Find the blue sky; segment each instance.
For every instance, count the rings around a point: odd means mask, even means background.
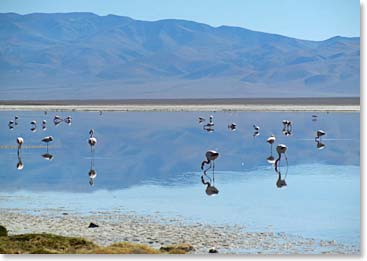
[[[22,14],[37,12],[91,12],[101,15],[113,14],[131,17],[135,19],[150,21],[171,18],[183,19],[206,23],[214,26],[227,25],[244,27],[253,30],[280,34],[301,39],[322,40],[338,35],[345,36],[360,36],[360,0],[226,0],[119,0],[34,0],[0,0],[0,12],[14,12]]]

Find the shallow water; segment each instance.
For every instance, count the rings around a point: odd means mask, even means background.
[[[188,220],[219,224],[241,224],[251,231],[269,230],[319,239],[334,240],[349,244],[360,245],[360,142],[359,113],[317,113],[317,120],[313,122],[312,113],[214,112],[215,132],[205,132],[197,120],[198,116],[208,117],[209,113],[191,112],[131,112],[127,113],[111,112],[77,112],[63,113],[47,112],[0,112],[0,176],[1,180],[0,197],[0,208],[21,208],[27,210],[61,208],[83,214],[95,211],[109,210],[135,211],[142,214],[159,214],[165,216],[181,216]],[[205,192],[205,187],[200,180],[200,166],[208,149],[217,150],[220,154],[215,163],[215,186],[219,191],[219,195],[208,197]],[[266,159],[272,154],[276,158],[275,146],[280,143],[287,144],[288,172],[284,156],[281,161],[281,174],[287,185],[280,188],[276,186],[278,175]],[[40,139],[51,134],[55,140],[49,144],[48,153],[53,155],[52,160],[46,160],[41,156],[48,151]],[[71,115],[73,119],[71,126],[65,123],[55,126],[51,121],[56,114],[64,117]],[[293,120],[292,136],[285,136],[282,132],[282,119]],[[97,144],[93,153],[87,141],[91,127],[95,130]],[[318,149],[315,134],[319,128],[327,132],[322,138],[323,149]],[[11,131],[6,124],[15,115],[19,116],[18,124]],[[18,159],[16,139],[19,135],[25,139]],[[272,149],[266,140],[273,133],[277,139]],[[88,174],[92,168],[97,174],[91,187]],[[236,121],[237,131],[228,131],[227,125]],[[30,132],[32,119],[37,121],[37,132]],[[259,136],[254,136],[253,123],[260,126]],[[47,119],[47,128],[44,132],[40,125],[43,119]],[[16,169],[20,159],[23,164],[23,170]]]

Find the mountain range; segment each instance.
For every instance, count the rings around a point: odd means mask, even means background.
[[[225,26],[214,27],[204,24],[190,21],[170,19],[155,21],[141,21],[117,15],[98,16],[92,13],[37,13],[22,15],[11,13],[1,13],[0,18],[0,100],[37,99],[93,99],[158,98],[212,98],[267,97],[321,97],[360,96],[360,37],[351,38],[338,36],[322,41],[302,40],[274,34],[253,31],[239,27]]]

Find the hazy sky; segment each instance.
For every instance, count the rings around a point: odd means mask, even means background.
[[[360,36],[360,0],[61,0],[0,0],[0,12],[14,12],[22,14],[37,12],[91,12],[101,15],[113,14],[125,16],[141,20],[157,20],[171,18],[183,19],[206,23],[213,26],[228,25],[244,27],[253,30],[280,34],[302,39],[323,40],[337,35],[346,36]]]

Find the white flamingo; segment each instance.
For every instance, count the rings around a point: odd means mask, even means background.
[[[24,143],[24,139],[22,137],[18,137],[16,141],[17,141],[18,146],[18,150],[22,149],[21,148],[23,143]]]
[[[232,123],[228,125],[228,129],[232,130],[230,131],[235,131],[237,126],[236,123]]]
[[[316,141],[322,139],[320,138],[326,134],[326,132],[325,131],[321,130],[317,130],[315,139]]]
[[[46,124],[47,122],[48,121],[44,120],[42,122],[42,129],[44,132],[47,128]]]
[[[211,115],[210,114],[209,121],[205,126],[204,124],[203,129],[209,131],[213,131],[214,129],[213,130],[214,125],[213,116]]]
[[[207,176],[206,172],[210,169],[213,168],[213,183],[214,181],[214,173],[215,165],[214,161],[218,158],[219,154],[219,153],[213,150],[208,150],[205,155],[206,156],[206,160],[204,160],[201,164],[201,169],[204,171],[204,175]],[[207,164],[209,164],[209,167],[206,169],[204,170],[204,168],[204,166]],[[208,177],[209,179],[211,178],[209,177]]]
[[[267,159],[267,162],[270,164],[274,164],[275,162],[275,160],[272,154],[272,149],[273,143],[274,143],[276,139],[274,135],[271,135],[267,140],[266,142],[270,144],[271,145],[270,148],[270,155]]]
[[[52,136],[48,136],[44,137],[41,141],[46,143],[47,144],[47,148],[48,150],[48,146],[49,142],[52,142],[54,140]]]
[[[215,168],[214,161],[218,158],[219,154],[219,153],[213,150],[208,150],[205,155],[206,156],[206,160],[204,160],[201,164],[201,169],[204,171],[202,176],[201,177],[201,182],[208,187],[206,187],[206,194],[210,196],[210,195],[214,195],[219,193],[219,191],[214,185],[215,180],[214,175],[214,170]],[[213,168],[213,180],[209,177],[208,177],[206,173],[210,168]],[[208,168],[204,170],[204,168],[205,163],[206,164],[210,164]],[[210,181],[205,181],[204,179],[204,175],[209,178]]]
[[[277,144],[276,150],[278,154],[278,157],[276,161],[275,162],[275,170],[278,171],[278,164],[281,159],[281,155],[284,154],[286,160],[288,163],[287,159],[286,154],[285,154],[287,150],[287,146],[283,144],[279,144],[278,146]]]
[[[22,170],[24,168],[24,164],[22,162],[20,153],[22,145],[23,145],[24,141],[22,137],[18,137],[16,141],[17,141],[18,147],[17,154],[18,158],[18,162],[16,166],[18,170]]]
[[[92,150],[93,147],[94,149],[95,144],[96,146],[97,140],[94,136],[94,131],[92,128],[89,132],[90,138],[89,136],[88,142],[91,147],[91,152]]]

